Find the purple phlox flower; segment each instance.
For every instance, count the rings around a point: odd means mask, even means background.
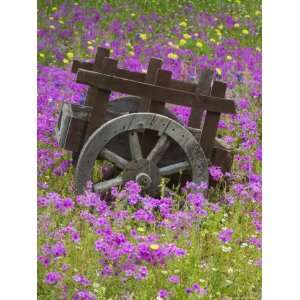
[[[218,203],[210,203],[210,205],[209,205],[212,211],[216,213],[220,211],[220,207]]]
[[[157,298],[160,299],[167,299],[170,295],[171,293],[169,291],[162,289],[160,291],[159,289],[158,296]]]
[[[247,110],[249,107],[249,103],[247,99],[244,98],[242,99],[237,103],[239,108],[242,109],[243,109]]]
[[[202,194],[200,193],[191,193],[187,195],[187,199],[191,205],[192,204],[195,208],[202,208],[204,204],[205,200]]]
[[[150,224],[154,224],[156,220],[155,216],[150,212],[143,209],[140,209],[134,213],[134,219],[138,221],[142,221],[146,222]]]
[[[139,201],[140,197],[139,193],[141,192],[141,188],[138,183],[137,183],[133,181],[128,181],[125,185],[125,190],[127,193],[128,201],[130,205],[134,205]]]
[[[168,279],[169,282],[174,284],[178,284],[180,281],[180,280],[179,276],[175,275],[171,275]]]
[[[46,267],[48,267],[50,265],[51,261],[50,257],[41,255],[42,256],[38,256],[38,261],[44,265]]]
[[[51,252],[55,257],[66,256],[66,251],[65,246],[63,242],[58,242],[51,246]]]
[[[62,279],[62,275],[60,273],[56,272],[48,272],[45,276],[44,280],[46,284],[53,285],[60,281]]]
[[[113,272],[112,268],[108,265],[104,265],[101,271],[101,276],[107,276],[105,277],[110,276],[114,273]]]
[[[65,263],[63,263],[62,266],[62,271],[64,271],[64,272],[68,270],[69,269],[69,265]]]
[[[254,245],[258,248],[260,249],[262,245],[262,242],[260,238],[259,238],[252,237],[248,239],[248,243]]]
[[[83,291],[79,291],[74,294],[72,299],[75,300],[95,300],[97,299],[96,295],[91,292],[86,290],[81,290]]]
[[[46,197],[42,196],[38,196],[37,203],[39,208],[40,207],[47,207],[50,202],[50,200]]]
[[[225,229],[221,230],[219,234],[219,238],[222,242],[226,243],[230,241],[232,239],[233,231],[232,229]]]
[[[70,198],[65,198],[64,200],[63,198],[62,205],[66,210],[71,209],[74,207],[74,204],[72,199]]]
[[[234,204],[235,200],[233,196],[229,195],[226,195],[224,200],[226,201],[224,202],[230,205]]]
[[[76,282],[84,286],[88,286],[90,285],[90,281],[84,276],[79,274],[75,274],[77,275],[72,276],[72,279]]]
[[[206,290],[204,288],[200,287],[200,285],[196,283],[195,282],[192,286],[192,290],[196,293],[200,295],[204,295],[206,294]]]
[[[136,279],[138,280],[142,280],[146,278],[148,274],[148,270],[146,266],[141,266],[138,270],[135,276]]]
[[[220,167],[216,166],[213,166],[209,167],[209,174],[212,176],[213,180],[218,181],[223,177],[223,173]]]
[[[190,294],[194,292],[195,293],[199,294],[200,295],[205,295],[207,293],[206,289],[205,289],[201,287],[200,286],[199,284],[195,283],[191,286],[193,287],[189,287],[185,289],[186,293]]]

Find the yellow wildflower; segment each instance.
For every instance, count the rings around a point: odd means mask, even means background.
[[[256,11],[255,14],[257,16],[261,15],[261,12],[260,11]]]
[[[223,24],[221,24],[217,27],[221,30],[224,28]]]
[[[186,40],[184,39],[180,39],[179,44],[180,46],[184,46],[186,44]]]
[[[139,35],[141,39],[145,41],[146,39],[147,41],[147,35],[143,33],[142,33]]]
[[[88,49],[93,51],[94,49],[94,47],[92,46],[88,46]]]
[[[215,31],[220,38],[222,35],[221,31],[219,29],[215,29]]]
[[[234,26],[234,28],[239,28],[240,26],[240,24],[239,23],[235,23]]]
[[[190,39],[191,37],[192,36],[186,33],[182,35],[184,36],[183,37],[186,39]]]
[[[68,64],[69,62],[69,60],[65,58],[63,59],[63,63]]]
[[[246,29],[243,29],[242,32],[244,35],[248,35],[249,33],[250,32]]]
[[[133,48],[132,44],[129,42],[127,42],[126,44],[131,50]]]
[[[57,10],[57,7],[52,7],[52,10],[53,12]]]
[[[250,15],[245,15],[245,18],[250,18]]]
[[[145,232],[145,229],[142,227],[138,227],[137,230],[139,232]]]
[[[50,25],[49,28],[54,30],[55,28],[55,26],[54,25]]]
[[[74,58],[74,54],[72,52],[68,52],[66,55],[68,59],[72,60]]]
[[[92,45],[93,42],[91,41],[87,41],[88,45]]]
[[[200,41],[199,40],[196,44],[196,45],[198,48],[202,48],[203,47],[203,43]]]
[[[256,47],[256,51],[261,52],[261,49],[258,47]]]
[[[110,54],[113,54],[114,52],[114,50],[112,49],[110,49]]]
[[[133,17],[137,15],[135,13],[131,13],[132,18]]]
[[[169,53],[167,57],[171,59],[175,59],[174,60],[178,59],[178,55],[174,53]]]
[[[151,244],[150,247],[151,250],[158,250],[160,248],[158,244]]]
[[[134,51],[129,51],[129,55],[132,56],[136,55],[135,54]]]
[[[215,43],[216,41],[216,40],[212,38],[211,37],[210,42]]]
[[[227,60],[232,60],[232,56],[230,55],[228,55],[226,56]]]
[[[239,1],[241,0],[239,0],[234,1],[238,4],[242,3]]]
[[[222,74],[222,70],[220,68],[216,68],[216,71],[219,76]]]
[[[63,20],[59,20],[60,25],[61,24],[64,24],[64,21]]]
[[[43,53],[39,53],[39,56],[42,58],[46,57],[45,56],[45,54]]]
[[[183,27],[187,27],[187,23],[184,21],[183,21],[180,23],[178,24]]]

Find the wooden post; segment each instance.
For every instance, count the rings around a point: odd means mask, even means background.
[[[205,69],[200,72],[198,85],[197,86],[195,90],[195,94],[209,95],[211,91],[211,86],[213,79],[213,71],[209,69]],[[204,111],[200,104],[200,100],[198,96],[194,102],[192,107],[191,112],[189,119],[188,125],[191,127],[200,129]]]
[[[168,87],[172,76],[172,72],[170,71],[160,69],[158,72],[157,78],[156,85],[167,87]],[[165,104],[164,102],[154,99],[152,99],[150,107],[150,112],[156,113],[159,114],[164,114]]]
[[[151,58],[148,67],[147,72],[144,83],[155,84],[157,80],[158,72],[160,69],[162,65],[162,60],[155,58]],[[150,111],[151,101],[151,97],[143,97],[139,103],[138,112],[146,112]]]
[[[91,115],[90,121],[86,133],[85,138],[87,139],[99,126],[103,124],[106,113],[107,106],[111,92],[110,90],[95,88],[97,87],[92,87],[93,97],[93,109]],[[102,64],[101,69],[102,72],[107,74],[114,75],[115,71],[117,68],[118,61],[107,57],[105,57]]]
[[[201,137],[201,141],[200,143],[204,151],[207,158],[211,160],[211,157],[214,145],[218,124],[220,117],[220,112],[207,111]],[[215,81],[213,85],[211,95],[214,96],[221,98],[225,98],[226,88],[227,87],[225,83]]]

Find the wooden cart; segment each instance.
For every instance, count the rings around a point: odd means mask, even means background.
[[[236,113],[234,101],[225,99],[226,83],[214,80],[213,71],[206,69],[201,72],[198,84],[191,83],[172,79],[172,72],[162,69],[163,60],[152,58],[149,63],[147,73],[134,72],[116,67],[119,61],[109,58],[109,49],[98,47],[94,63],[82,62],[75,60],[72,67],[72,72],[77,73],[76,82],[89,85],[89,87],[84,105],[63,103],[60,113],[56,131],[57,140],[62,148],[72,151],[73,161],[76,166],[75,177],[75,187],[77,193],[82,193],[86,186],[87,181],[92,180],[93,169],[97,160],[101,159],[109,161],[114,167],[108,176],[93,184],[94,191],[105,191],[114,186],[119,186],[130,180],[136,180],[141,186],[144,192],[154,196],[157,192],[161,177],[169,177],[171,182],[177,181],[183,183],[187,180],[191,180],[196,183],[209,181],[208,168],[210,164],[220,166],[224,172],[230,171],[233,158],[233,152],[229,147],[221,143],[216,137],[218,124],[221,113]],[[191,107],[191,112],[187,128],[166,107],[167,103]],[[129,95],[109,102],[111,90]]]

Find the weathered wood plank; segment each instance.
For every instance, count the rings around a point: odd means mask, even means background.
[[[139,140],[138,134],[136,130],[132,130],[134,131],[129,132],[129,143],[131,155],[131,159],[134,160],[139,160],[143,159],[143,156],[141,146]]]
[[[106,48],[100,47],[98,47],[97,50],[94,62],[87,62],[75,60],[73,60],[71,71],[76,74],[79,68],[82,69],[89,70],[100,71],[102,66],[103,61],[105,57],[109,57],[110,53],[110,50]]]
[[[124,69],[120,69],[119,67],[116,71],[116,76],[121,77],[132,80],[142,82],[144,82],[146,77],[146,73],[140,73],[135,71],[131,71]]]
[[[71,69],[72,73],[77,73],[78,68],[88,70],[93,70],[93,63],[89,62],[86,62],[77,60],[73,60],[72,66]]]
[[[159,139],[156,144],[155,146],[148,155],[147,158],[148,161],[151,161],[156,164],[158,163],[165,153],[170,145],[170,141],[168,137],[167,136],[163,134]]]
[[[200,143],[206,156],[210,159],[212,154],[213,149],[216,135],[217,131],[218,124],[220,117],[220,112],[208,111],[207,111],[201,137],[201,141]],[[211,93],[213,96],[224,97],[225,97],[226,89],[226,83],[214,82]]]
[[[196,96],[196,94],[164,87],[129,80],[115,76],[79,69],[77,75],[77,82],[91,85],[103,89],[108,89],[119,92],[137,96],[148,96],[163,102],[171,103],[177,105],[183,105],[191,107]],[[201,105],[204,110],[225,113],[235,113],[236,111],[234,101],[227,99],[214,96],[197,95],[200,99]]]
[[[158,74],[159,69],[161,68],[162,64],[163,63],[161,59],[151,58],[148,66],[147,73],[145,77],[145,83],[155,84],[157,80]],[[146,95],[148,96],[143,96],[139,104],[138,111],[141,112],[146,112],[150,111],[151,101],[151,95]]]
[[[117,154],[113,152],[106,148],[104,148],[101,153],[101,157],[102,157],[110,162],[114,163],[118,168],[122,169],[126,168],[125,167],[128,163],[128,161]]]
[[[214,72],[209,69],[205,69],[200,72],[199,77],[199,81],[195,91],[196,94],[209,95],[211,90],[211,87],[213,79]],[[198,100],[200,100],[197,96],[194,101],[189,119],[189,123],[188,123],[190,127],[199,128],[200,128],[204,110],[203,111],[203,107],[201,107],[201,101]]]
[[[119,186],[122,185],[123,181],[122,177],[120,176],[117,177],[109,180],[108,180],[94,184],[93,187],[94,192],[102,192],[106,191],[111,188],[115,186]]]
[[[94,93],[93,111],[92,111],[89,125],[88,126],[86,133],[86,138],[92,134],[100,125],[104,123],[109,97],[111,93],[111,91],[104,88],[103,89],[95,88],[97,89],[93,91]],[[117,67],[118,61],[107,57],[105,57],[102,67],[102,71],[105,73],[113,74]]]
[[[158,73],[157,78],[156,85],[161,86],[168,87],[172,76],[172,72],[171,71],[163,70],[159,70]],[[154,99],[153,98],[150,107],[150,112],[161,114],[163,114],[165,109],[165,102],[164,102]]]
[[[188,161],[183,161],[185,162],[181,162],[173,164],[172,165],[163,167],[159,169],[159,175],[162,177],[167,176],[178,173],[183,172],[183,171],[191,169],[190,165]]]

